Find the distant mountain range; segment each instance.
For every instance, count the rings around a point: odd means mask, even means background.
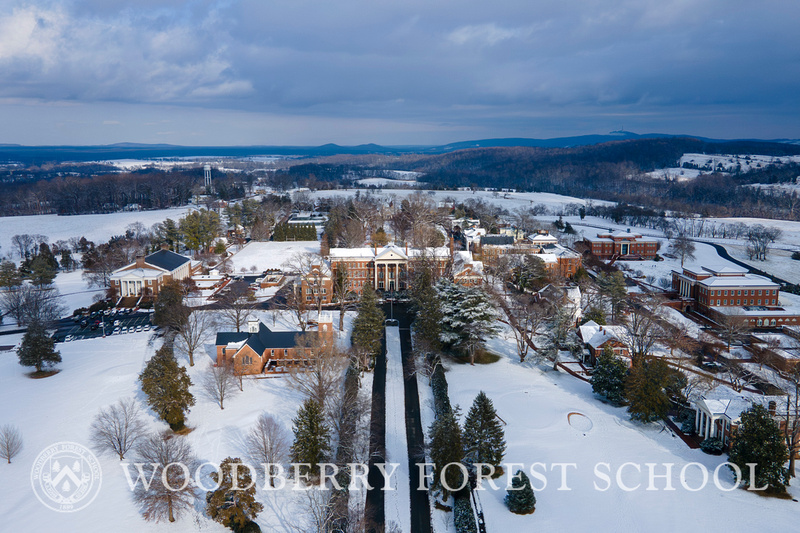
[[[49,162],[110,160],[117,159],[183,158],[190,157],[241,157],[270,155],[281,156],[314,157],[342,154],[354,155],[371,154],[402,154],[407,153],[442,154],[465,149],[503,147],[566,148],[595,145],[614,141],[657,139],[695,139],[708,143],[730,143],[739,146],[743,143],[789,144],[798,145],[800,140],[785,139],[769,140],[748,139],[735,141],[700,137],[687,135],[641,134],[625,131],[615,131],[605,135],[587,135],[547,139],[507,138],[475,140],[465,141],[436,146],[418,145],[394,146],[383,146],[375,144],[366,144],[354,146],[342,146],[332,143],[314,147],[308,146],[214,146],[198,147],[162,144],[121,143],[92,146],[25,146],[13,144],[0,144],[0,162],[19,162],[29,164],[38,164]]]

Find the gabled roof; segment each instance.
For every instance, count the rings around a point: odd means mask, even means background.
[[[257,333],[241,332],[221,332],[217,333],[215,345],[220,346],[226,346],[230,344],[242,344],[236,348],[241,349],[245,344],[260,355],[264,355],[265,351],[272,349],[283,349],[294,348],[296,345],[296,336],[302,333],[299,331],[291,331],[275,332],[271,330],[263,323],[259,322],[259,330]]]
[[[482,235],[480,241],[480,245],[509,245],[514,244],[514,237],[509,235]]]
[[[168,250],[161,250],[145,257],[145,263],[171,272],[175,270],[184,264],[190,261],[190,258],[181,255]]]
[[[408,259],[408,257],[405,253],[401,248],[397,246],[392,244],[393,245],[388,245],[378,252],[376,256],[375,255],[376,260],[380,259],[389,254],[393,253],[400,256],[403,259]]]
[[[593,349],[597,349],[610,340],[614,340],[625,344],[624,340],[626,336],[625,328],[621,326],[600,326],[595,322],[590,320],[579,327],[579,332],[581,337],[585,343],[590,345]]]

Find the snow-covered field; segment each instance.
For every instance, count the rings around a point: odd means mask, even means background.
[[[590,385],[564,373],[544,372],[538,368],[517,362],[512,341],[499,338],[490,341],[490,348],[505,355],[499,362],[486,366],[450,365],[447,374],[451,401],[465,412],[481,389],[491,398],[502,420],[508,445],[504,463],[520,463],[507,469],[506,473],[496,481],[497,491],[489,486],[479,493],[489,531],[600,531],[672,533],[676,531],[779,531],[796,528],[796,502],[766,498],[741,490],[725,492],[714,485],[713,472],[725,459],[691,449],[659,424],[643,425],[629,421],[626,411],[603,404],[593,397]],[[522,516],[511,514],[503,503],[508,476],[521,467],[528,472],[536,462],[535,471],[547,481],[530,477],[537,499],[535,514]],[[434,523],[439,533],[453,532],[452,514],[434,511]],[[723,466],[719,472],[722,489],[731,488],[732,474]],[[649,491],[649,462],[656,476],[664,474],[671,468],[669,491],[664,477],[656,477]],[[433,415],[429,399],[423,404],[424,426],[429,428]],[[587,418],[577,417],[583,424],[570,424],[569,413],[578,413]],[[692,491],[703,486],[701,464],[710,475],[702,490]],[[800,490],[792,486],[793,497],[800,497]],[[681,481],[681,472],[685,469],[685,487]]]
[[[124,234],[128,225],[139,221],[148,228],[154,224],[170,218],[176,221],[191,209],[189,206],[162,210],[69,216],[47,215],[0,217],[0,255],[7,255],[13,252],[11,240],[14,235],[21,234],[40,234],[48,236],[50,244],[58,240],[67,240],[72,237],[79,237],[84,236],[89,240],[97,243],[106,242],[111,236]]]
[[[67,513],[52,512],[37,500],[31,488],[31,468],[37,455],[51,444],[66,440],[88,446],[90,424],[98,410],[126,397],[133,397],[143,408],[145,399],[136,378],[161,341],[152,343],[148,332],[58,344],[63,360],[60,374],[34,381],[24,375],[29,369],[19,366],[15,351],[0,352],[0,424],[18,425],[24,440],[24,448],[10,465],[0,464],[0,531],[25,531],[91,532],[95,531],[140,532],[224,532],[230,530],[203,517],[201,502],[174,524],[144,522],[132,500],[129,488],[117,458],[99,456],[102,473],[102,485],[95,501],[82,511]],[[266,411],[277,419],[291,435],[292,420],[303,397],[287,386],[285,378],[245,380],[244,391],[226,400],[224,410],[206,396],[199,384],[215,350],[213,345],[206,343],[204,355],[196,356],[194,367],[187,367],[194,384],[191,390],[197,401],[188,416],[187,425],[195,429],[185,437],[198,457],[204,461],[218,462],[228,456],[244,457],[243,438],[261,413]],[[256,498],[265,505],[258,522],[263,531],[290,532],[303,514],[302,493],[293,491],[291,481],[284,490],[259,490]],[[165,430],[167,426],[146,409],[147,423],[153,431]],[[347,316],[341,341],[344,348],[348,343],[352,316]],[[277,329],[290,327],[289,314],[278,316]],[[17,344],[22,336],[2,336],[2,344]],[[272,328],[272,313],[262,312],[259,317]],[[177,355],[182,364],[188,364],[183,355]]]
[[[735,155],[725,154],[713,155],[693,153],[686,153],[680,158],[679,163],[681,167],[686,163],[690,164],[704,170],[709,170],[720,169],[726,171],[732,171],[738,168],[743,172],[763,168],[777,164],[794,163],[800,162],[800,156],[777,156],[755,155]]]
[[[687,181],[696,178],[703,173],[698,169],[682,168],[672,167],[674,168],[669,168],[659,169],[646,174],[655,179],[661,179],[667,181]]]
[[[233,255],[229,261],[233,264],[233,273],[250,272],[261,272],[267,269],[283,269],[286,262],[292,259],[295,254],[320,252],[320,243],[316,241],[258,242],[252,241]]]
[[[470,199],[480,199],[486,202],[497,204],[511,211],[520,208],[542,205],[554,210],[559,210],[568,204],[574,204],[585,205],[589,200],[548,193],[526,192],[508,193],[480,191],[423,191],[436,201],[443,201],[450,198],[460,203],[465,202]],[[387,203],[394,200],[401,200],[416,192],[416,190],[393,189],[380,191],[369,191],[365,193],[382,199]],[[361,194],[365,194],[364,189],[344,189],[340,190],[325,190],[315,191],[310,195],[314,198],[337,197],[345,197],[354,195],[358,190]],[[597,200],[590,200],[594,205],[609,205],[613,203]]]

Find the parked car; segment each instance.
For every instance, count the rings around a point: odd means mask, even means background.
[[[112,335],[119,334],[121,333],[121,328],[119,327],[115,327],[112,333]]]
[[[136,332],[142,332],[143,330],[143,326],[141,325],[137,325],[135,329]]]
[[[145,324],[143,328],[143,331],[150,331],[151,329],[151,325],[149,324]]]
[[[64,338],[64,342],[69,342],[73,340],[74,338],[74,336],[70,334]]]
[[[115,320],[113,324],[116,328],[116,326],[120,326],[120,320]]]

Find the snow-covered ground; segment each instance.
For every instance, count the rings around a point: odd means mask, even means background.
[[[647,173],[650,177],[667,181],[689,181],[699,176],[702,172],[698,169],[682,168],[672,167],[674,168],[666,168],[653,171]]]
[[[386,462],[398,464],[394,475],[390,480],[390,487],[385,494],[385,501],[384,505],[387,524],[393,522],[404,532],[410,531],[410,518],[409,469],[405,411],[404,380],[399,328],[395,326],[386,327],[386,398],[385,413],[386,427],[385,432]]]
[[[595,205],[610,205],[614,203],[597,200],[590,200],[548,193],[528,192],[509,193],[480,191],[440,191],[423,191],[436,201],[443,201],[447,199],[453,199],[460,204],[470,199],[481,200],[501,206],[510,211],[520,208],[531,207],[535,205],[543,205],[555,211],[562,209],[566,204],[574,204],[585,205],[589,200]],[[390,189],[391,190],[374,191],[370,190],[365,193],[382,199],[387,203],[394,200],[401,200],[418,191],[414,190]],[[346,197],[354,195],[358,190],[361,194],[365,194],[364,189],[344,189],[340,190],[325,190],[315,191],[310,194],[314,198],[339,197]]]
[[[379,178],[366,178],[357,180],[358,185],[367,187],[371,186],[384,187],[396,187],[401,188],[405,187],[412,188],[417,186],[419,182],[412,180],[401,179]]]
[[[505,474],[496,481],[497,490],[489,487],[479,493],[489,531],[643,531],[671,533],[675,531],[719,531],[744,532],[758,530],[778,531],[796,527],[795,502],[761,497],[743,490],[721,491],[713,483],[713,472],[725,459],[688,448],[683,442],[659,424],[644,425],[631,422],[624,408],[610,407],[593,398],[590,385],[564,373],[548,372],[517,362],[512,341],[500,338],[490,341],[491,349],[506,356],[495,364],[476,366],[450,364],[447,374],[451,401],[466,412],[481,389],[492,399],[504,426],[508,446],[504,462],[521,464],[506,468]],[[547,480],[530,477],[537,499],[535,514],[522,516],[511,514],[503,503],[508,476],[521,467],[529,473],[535,462],[535,471]],[[434,524],[438,533],[453,532],[452,514],[434,511]],[[669,491],[665,478],[656,477],[649,492],[649,462],[657,476],[671,470]],[[731,488],[732,475],[723,465],[719,472],[722,488]],[[428,399],[423,405],[425,427],[429,427],[433,417],[431,403]],[[691,490],[704,485],[700,464],[708,470],[709,478],[704,488],[695,492]],[[570,424],[569,413],[578,413],[584,417],[573,415],[572,421],[580,420],[583,424]],[[796,499],[800,490],[793,487],[789,490]],[[722,525],[719,517],[735,517]],[[681,472],[685,469],[686,488],[681,481]]]
[[[737,155],[723,154],[715,155],[692,153],[686,153],[680,158],[679,163],[681,167],[686,163],[704,170],[714,170],[719,169],[727,172],[734,171],[738,168],[742,172],[747,172],[751,170],[759,169],[778,164],[793,163],[800,162],[800,156],[777,156],[755,155]]]
[[[0,255],[5,256],[14,252],[11,240],[15,234],[39,234],[46,235],[50,242],[84,236],[89,240],[97,243],[106,242],[111,236],[124,234],[128,225],[139,221],[147,228],[170,217],[176,221],[193,208],[187,207],[159,210],[71,216],[43,215],[4,217],[0,218]],[[15,262],[19,259],[15,254]]]
[[[320,253],[320,243],[316,241],[261,242],[251,241],[229,259],[233,266],[233,272],[237,274],[244,272],[259,273],[267,269],[283,269],[286,262],[292,259],[295,254],[304,253]]]
[[[133,502],[128,485],[118,460],[108,456],[99,456],[102,473],[102,485],[95,501],[82,511],[67,513],[52,512],[38,501],[31,488],[31,468],[36,457],[43,449],[57,442],[69,441],[88,446],[90,424],[98,410],[126,397],[133,397],[145,410],[147,423],[153,432],[167,429],[146,407],[136,378],[161,342],[153,342],[149,333],[126,334],[56,345],[63,358],[60,373],[44,379],[32,380],[25,376],[28,369],[19,365],[15,351],[0,352],[0,425],[12,424],[20,428],[25,447],[10,465],[0,464],[0,513],[3,531],[44,531],[77,532],[105,531],[130,532],[224,532],[230,530],[203,517],[203,503],[199,499],[195,509],[173,524],[144,522]],[[292,420],[303,397],[288,386],[284,378],[244,380],[244,391],[228,398],[223,411],[200,388],[203,374],[215,355],[214,344],[206,344],[204,353],[195,356],[195,367],[187,367],[193,383],[191,390],[197,402],[188,415],[187,425],[195,429],[185,437],[198,457],[204,461],[218,462],[228,456],[244,457],[243,438],[261,413],[266,411],[282,424],[291,437]],[[283,490],[258,490],[257,499],[265,505],[257,521],[263,531],[292,532],[298,516],[305,515],[301,493],[293,491],[291,479]],[[349,344],[352,316],[347,316],[341,342],[344,348]],[[276,329],[291,328],[290,314],[278,314]],[[2,345],[17,344],[22,335],[2,336]],[[272,328],[272,313],[262,312],[258,316]],[[188,364],[184,355],[178,354],[180,364]]]

